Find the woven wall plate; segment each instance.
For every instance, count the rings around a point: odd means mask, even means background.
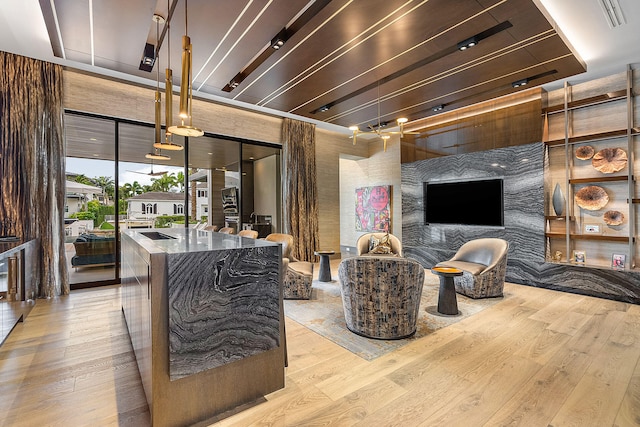
[[[621,225],[624,221],[624,214],[621,212],[613,210],[608,210],[610,211],[605,212],[603,216],[604,221],[607,225],[618,226],[616,225]]]
[[[575,150],[575,157],[581,160],[587,160],[591,159],[594,155],[595,151],[593,147],[588,145],[579,147]]]
[[[594,211],[602,209],[609,201],[609,196],[603,188],[598,186],[585,186],[574,194],[574,199],[578,206],[584,209]]]
[[[622,170],[627,164],[627,154],[622,148],[606,148],[601,150],[592,157],[592,164],[594,168],[603,173],[613,173]]]

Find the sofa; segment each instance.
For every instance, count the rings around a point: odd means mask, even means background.
[[[75,250],[75,254],[71,260],[72,267],[78,267],[101,266],[115,264],[115,252],[116,248],[115,236],[111,235],[98,235],[91,233],[84,233],[77,237],[73,243]]]

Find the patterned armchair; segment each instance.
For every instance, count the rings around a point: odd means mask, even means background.
[[[285,299],[307,299],[311,298],[313,274],[313,264],[309,262],[301,261],[293,257],[292,252],[294,240],[290,234],[272,233],[265,237],[265,240],[282,244],[282,253],[285,269],[284,287],[283,291]]]
[[[440,263],[436,266],[457,268],[463,271],[463,275],[454,278],[456,292],[475,299],[479,298],[498,297],[503,296],[503,291],[506,272],[508,244],[505,240],[494,238],[484,238],[470,241],[462,245],[452,259]]]
[[[339,264],[339,274],[346,325],[349,330],[362,336],[379,339],[401,339],[415,334],[424,279],[424,268],[418,261],[408,258],[381,256],[382,257],[367,256],[346,258]]]

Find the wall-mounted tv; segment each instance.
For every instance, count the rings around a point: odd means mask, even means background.
[[[430,224],[455,224],[485,226],[504,226],[503,193],[503,179],[490,179],[486,180],[460,181],[454,182],[424,182],[425,223]]]

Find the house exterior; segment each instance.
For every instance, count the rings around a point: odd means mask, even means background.
[[[185,212],[184,193],[162,192],[147,192],[127,199],[128,205],[127,212],[130,219],[151,219],[159,216],[172,215],[183,215]]]

